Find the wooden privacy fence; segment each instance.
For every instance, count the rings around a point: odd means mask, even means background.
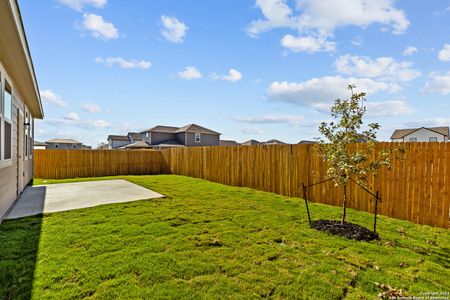
[[[302,182],[309,184],[326,179],[326,165],[315,151],[316,145],[267,145],[262,146],[199,147],[168,149],[162,151],[163,160],[170,173],[195,177],[234,186],[243,186],[294,197],[302,197]],[[407,154],[404,161],[395,161],[391,170],[383,169],[377,177],[370,178],[369,185],[372,191],[380,191],[382,202],[379,208],[379,213],[391,217],[408,220],[418,223],[448,228],[450,191],[450,143],[405,143]],[[309,191],[309,196],[313,201],[337,206],[342,206],[342,191],[335,187],[332,181],[324,184],[312,187]],[[350,182],[348,193],[349,197],[348,206],[361,211],[374,212],[374,199],[355,184]],[[399,143],[377,143],[375,152],[392,147],[398,147]],[[354,146],[360,148],[367,146],[362,143]]]
[[[144,150],[135,151],[133,150],[113,151],[107,150],[35,150],[34,153],[34,177],[48,179],[61,179],[81,177],[92,177],[122,175],[137,175],[160,174],[164,172],[162,169],[161,155],[158,151]]]
[[[302,183],[309,184],[326,179],[326,164],[317,154],[315,150],[316,145],[264,145],[255,146],[205,147],[175,148],[159,151],[137,150],[133,151],[89,150],[35,150],[35,177],[61,179],[65,178],[122,175],[174,174],[195,177],[229,185],[247,187],[294,197],[302,197]],[[391,217],[408,220],[418,223],[448,228],[450,193],[450,143],[405,143],[406,159],[402,161],[394,161],[392,170],[383,169],[377,177],[370,177],[369,184],[371,191],[380,191],[382,202],[379,208],[379,213]],[[342,192],[331,182],[309,188],[309,196],[312,201],[338,206],[342,206]],[[348,193],[348,206],[361,211],[374,212],[374,199],[350,181]],[[398,147],[399,143],[377,143],[376,152],[391,147]],[[354,146],[360,148],[367,146],[362,143]]]

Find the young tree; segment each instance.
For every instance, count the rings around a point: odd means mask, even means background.
[[[319,139],[320,147],[318,148],[319,154],[328,164],[327,175],[334,181],[335,185],[343,187],[343,207],[342,224],[345,223],[347,202],[347,187],[349,180],[354,180],[363,186],[367,184],[367,180],[370,174],[376,174],[379,169],[384,166],[390,168],[393,158],[400,158],[405,153],[403,148],[387,150],[374,154],[377,132],[381,126],[377,123],[370,123],[365,130],[361,129],[363,122],[363,118],[366,112],[366,108],[364,104],[367,95],[363,92],[355,93],[356,85],[349,85],[348,88],[351,93],[351,98],[346,100],[337,99],[331,109],[331,115],[335,121],[329,123],[323,122],[318,129],[323,137]],[[350,145],[359,142],[365,142],[367,146],[360,150],[355,150]],[[393,155],[396,152],[397,156]]]

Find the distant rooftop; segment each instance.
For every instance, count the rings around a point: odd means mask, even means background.
[[[403,129],[399,129],[395,130],[391,137],[391,139],[400,139],[412,133],[421,129],[427,129],[440,134],[448,137],[449,136],[449,132],[450,130],[448,126],[446,127],[423,127],[417,128]]]
[[[54,138],[56,139],[52,139],[45,142],[48,143],[52,143],[69,144],[82,144],[82,143],[76,140],[72,139],[66,139]]]
[[[221,134],[217,132],[198,125],[196,124],[190,124],[185,126],[180,127],[168,126],[158,125],[154,127],[145,130],[140,133],[144,133],[149,132],[172,133],[176,133],[189,132],[195,133],[196,132],[206,134]]]
[[[111,139],[112,140],[125,141],[129,141],[129,140],[128,136],[116,135],[109,135],[107,139],[107,140]]]

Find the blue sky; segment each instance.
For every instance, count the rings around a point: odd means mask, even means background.
[[[241,142],[249,139],[266,140],[273,138],[292,143],[317,137],[318,124],[329,119],[327,112],[334,99],[348,96],[347,84],[355,84],[368,94],[368,121],[381,123],[380,140],[387,140],[394,128],[450,125],[450,1],[392,0],[320,0],[195,0],[188,1],[174,0],[130,1],[108,0],[19,0],[44,105],[46,119],[36,123],[36,139],[73,138],[94,146],[105,140],[109,134],[125,134],[129,131],[137,131],[160,124],[178,126],[194,123],[222,132],[222,139],[233,139]]]

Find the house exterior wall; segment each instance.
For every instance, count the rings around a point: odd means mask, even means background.
[[[185,144],[187,146],[219,146],[219,141],[220,137],[219,135],[209,134],[201,134],[200,142],[195,142],[195,133],[187,132],[186,131],[185,139],[186,137]]]
[[[33,177],[33,157],[34,123],[33,118],[43,118],[44,114],[31,58],[17,1],[13,0],[0,1],[0,69],[1,77],[0,100],[0,136],[2,152],[0,150],[0,223],[16,199]],[[5,79],[11,89],[11,110],[10,121],[5,127],[5,110],[3,106],[4,99]],[[11,124],[11,139],[8,143],[7,149],[11,153],[10,157],[5,157],[5,128]],[[23,142],[19,149],[19,137]],[[19,163],[22,167],[19,173]]]
[[[53,143],[47,142],[47,148],[45,149],[52,149],[69,150],[78,150],[82,149],[81,144],[77,144],[59,143]]]
[[[130,141],[113,140],[109,139],[111,140],[108,140],[109,148],[112,149],[118,148],[126,145],[130,144]]]
[[[174,133],[168,133],[156,132],[152,132],[151,135],[151,143],[152,145],[171,140],[175,140],[176,138],[176,134]]]
[[[11,151],[11,159],[8,160],[4,159],[4,148],[1,152],[0,163],[0,222],[16,199],[18,195],[23,189],[18,186],[18,176],[23,176],[23,180],[24,186],[32,180],[33,176],[33,147],[30,147],[31,151],[27,156],[24,149],[23,162],[23,174],[18,174],[18,134],[24,135],[24,146],[26,137],[25,132],[18,133],[18,125],[17,121],[19,108],[25,115],[27,109],[20,97],[14,88],[14,83],[8,77],[0,61],[0,69],[2,77],[6,77],[8,83],[12,85],[13,90],[12,107]],[[4,130],[3,117],[2,115],[0,129],[2,132],[1,136],[3,148],[4,146]],[[2,80],[2,85],[0,103],[3,99],[4,80]],[[32,139],[30,143],[34,143]]]
[[[417,142],[429,142],[430,137],[436,137],[438,142],[447,142],[447,138],[444,135],[422,128],[404,137],[404,142],[410,142],[410,139],[413,138],[417,139]]]
[[[177,133],[176,136],[176,140],[178,140],[181,144],[185,145],[186,141],[186,133],[184,132],[180,132],[182,133]]]

